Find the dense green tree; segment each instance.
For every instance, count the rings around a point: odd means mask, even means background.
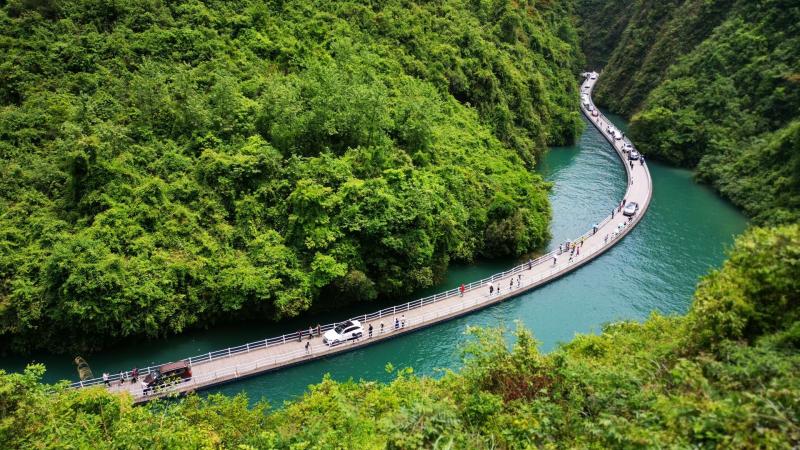
[[[543,245],[548,236],[547,184],[529,170],[546,145],[571,142],[580,128],[574,78],[580,59],[569,2],[413,2],[235,1],[125,2],[12,0],[0,6],[0,306],[0,340],[4,349],[92,350],[130,336],[154,337],[245,315],[275,320],[347,302],[399,297],[437,281],[450,261],[523,254]]]
[[[603,82],[598,85],[596,100],[614,111],[631,117],[630,136],[645,154],[679,165],[695,168],[700,179],[711,184],[761,224],[794,223],[800,218],[800,145],[797,138],[800,102],[800,9],[796,2],[781,0],[737,0],[611,1],[579,0],[578,7],[587,59],[600,64],[607,63],[603,71]]]
[[[694,305],[685,317],[652,316],[643,323],[627,322],[609,324],[597,335],[581,335],[548,354],[539,353],[534,335],[520,327],[512,335],[500,329],[470,329],[464,352],[464,367],[460,373],[447,372],[438,380],[415,376],[412,369],[394,370],[394,380],[385,384],[366,381],[335,382],[326,376],[301,398],[272,411],[264,402],[249,406],[246,398],[215,395],[157,402],[134,408],[128,396],[116,396],[99,387],[77,390],[39,384],[43,367],[31,366],[24,374],[0,374],[0,445],[4,448],[52,448],[75,447],[110,448],[464,448],[794,448],[800,443],[800,311],[798,278],[800,243],[800,225],[752,230],[738,239],[725,266],[704,278],[695,295]]]

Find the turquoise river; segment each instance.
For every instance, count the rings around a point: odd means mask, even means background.
[[[275,405],[302,394],[309,384],[318,383],[326,373],[336,380],[356,379],[385,381],[393,377],[385,369],[388,362],[398,367],[412,367],[417,374],[436,377],[443,369],[458,369],[460,362],[459,349],[466,338],[464,331],[468,325],[513,327],[516,320],[531,329],[542,343],[542,350],[547,351],[581,333],[598,332],[604,323],[627,319],[642,320],[654,311],[666,314],[681,314],[687,310],[698,278],[720,264],[734,237],[746,228],[745,218],[706,187],[694,183],[690,172],[649,162],[654,184],[654,196],[646,217],[636,229],[614,248],[587,266],[539,289],[493,307],[390,341],[338,356],[221,386],[206,392],[245,393],[253,400],[265,398]],[[608,213],[624,192],[623,169],[609,145],[594,128],[587,128],[576,146],[551,149],[536,168],[544,177],[554,183],[551,198],[553,209],[552,244],[579,235]],[[248,342],[378,309],[384,305],[372,304],[322,317],[316,317],[280,324],[258,322],[223,325],[141,345],[122,345],[97,354],[84,355],[96,374],[156,364]],[[29,357],[4,357],[0,367],[6,370],[19,371],[29,362],[43,362],[48,368],[46,381],[78,378],[70,355],[37,354]],[[516,261],[505,260],[451,267],[443,284],[417,295],[422,296],[510,268]],[[619,117],[608,116],[624,129],[626,124]]]

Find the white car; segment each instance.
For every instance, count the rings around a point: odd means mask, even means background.
[[[330,346],[353,339],[357,339],[363,336],[364,331],[359,321],[353,320],[349,320],[335,326],[334,328],[324,333],[323,338],[324,343]]]
[[[638,160],[640,156],[640,154],[634,149],[632,149],[629,154],[629,159],[632,160]]]
[[[630,202],[624,207],[623,211],[623,215],[627,216],[631,216],[635,215],[638,211],[639,207],[638,203],[634,202]]]
[[[593,73],[590,77],[590,79],[595,80],[597,78],[597,74],[595,74]]]

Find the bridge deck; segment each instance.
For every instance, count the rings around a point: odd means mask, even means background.
[[[392,310],[354,318],[362,320],[365,336],[359,340],[332,347],[325,345],[316,333],[310,338],[307,333],[301,339],[284,337],[262,341],[263,345],[256,343],[225,351],[214,352],[206,358],[190,358],[193,377],[175,385],[163,387],[158,391],[145,393],[140,383],[111,381],[109,391],[130,393],[138,403],[173,393],[184,393],[332,355],[379,342],[478,310],[526,292],[574,270],[608,250],[636,225],[648,207],[652,193],[652,183],[647,165],[637,162],[631,167],[622,151],[623,140],[616,140],[605,131],[609,121],[603,116],[593,117],[582,101],[581,107],[584,114],[594,126],[598,128],[617,152],[626,168],[628,187],[625,198],[640,205],[639,211],[629,224],[620,211],[602,220],[596,233],[589,232],[582,237],[583,241],[578,254],[571,258],[569,252],[559,254],[552,252],[537,260],[530,266],[524,264],[492,277],[491,283],[500,290],[489,296],[488,283],[471,283],[462,298],[456,290],[439,295],[432,300],[403,305]],[[597,80],[588,76],[582,86],[581,93],[585,89],[591,106],[591,92]],[[82,386],[103,383],[99,379],[74,384]],[[374,330],[371,338],[365,333],[370,323]],[[403,321],[405,325],[395,329],[395,319]],[[305,345],[310,342],[310,349],[306,350]],[[140,371],[140,382],[144,375]],[[627,224],[620,228],[621,223]]]

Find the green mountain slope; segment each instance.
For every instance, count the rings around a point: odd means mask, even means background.
[[[621,33],[594,18],[598,9],[595,1],[581,0],[577,9],[582,16],[582,32],[589,61],[596,52],[611,54],[597,93],[597,100],[616,112],[631,116],[630,134],[645,153],[675,164],[696,168],[699,177],[707,181],[759,223],[790,223],[800,219],[800,149],[797,136],[800,104],[800,5],[789,0],[723,1],[683,0],[663,1],[640,0],[633,2],[611,1],[603,4],[603,11],[630,11]]]
[[[320,1],[40,2],[18,0],[3,3],[0,12],[0,336],[3,348],[94,349],[126,337],[162,335],[245,315],[278,319],[347,302],[402,295],[435,282],[450,261],[526,253],[546,242],[550,215],[546,184],[529,170],[545,145],[571,142],[580,129],[574,81],[581,60],[568,2],[416,2],[396,0],[377,4]]]
[[[337,383],[328,379],[312,387],[302,399],[272,413],[263,403],[250,410],[244,397],[229,398],[220,395],[138,407],[99,388],[50,394],[36,380],[41,367],[33,367],[25,374],[0,375],[0,443],[5,448],[95,447],[243,448],[521,448],[793,448],[800,444],[800,280],[800,228],[796,225],[770,229],[754,229],[739,239],[724,266],[701,281],[691,310],[686,317],[652,317],[644,323],[620,323],[607,326],[601,334],[583,336],[545,356],[539,353],[531,333],[518,329],[511,351],[499,330],[473,331],[477,338],[465,350],[466,366],[461,374],[449,373],[440,380],[417,378],[408,370],[398,370],[396,380],[386,385],[372,382]]]

